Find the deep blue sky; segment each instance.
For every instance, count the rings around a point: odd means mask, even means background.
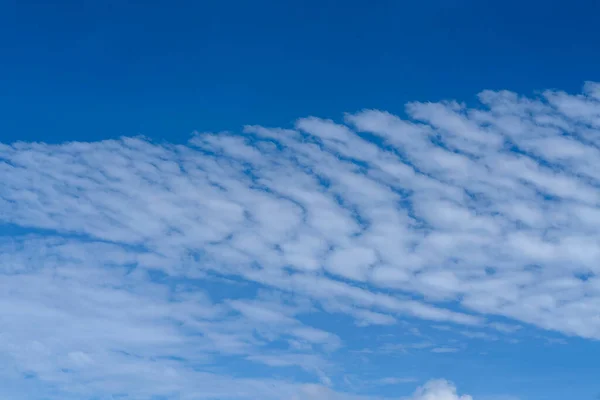
[[[527,93],[552,87],[577,91],[584,80],[600,80],[600,3],[596,1],[476,1],[472,0],[370,1],[345,0],[255,1],[53,1],[5,0],[0,3],[0,32],[2,39],[0,69],[0,139],[4,142],[18,140],[89,140],[126,135],[142,134],[157,138],[184,140],[192,130],[237,130],[243,124],[286,125],[304,115],[337,118],[343,113],[365,108],[379,108],[399,113],[406,101],[454,98],[470,102],[481,89],[508,89]]]

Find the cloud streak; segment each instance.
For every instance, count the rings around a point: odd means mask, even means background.
[[[332,332],[307,322],[308,315],[341,314],[354,319],[357,329],[393,325],[405,317],[475,328],[489,327],[510,335],[523,323],[584,338],[600,339],[600,283],[598,272],[600,225],[600,107],[599,84],[587,83],[581,95],[550,91],[535,99],[508,92],[481,92],[476,109],[454,102],[408,104],[406,119],[373,109],[346,115],[343,123],[311,117],[298,120],[292,129],[247,126],[242,133],[198,133],[186,144],[158,143],[141,137],[86,143],[17,143],[0,145],[0,218],[7,233],[2,237],[0,299],[4,354],[13,374],[29,374],[51,385],[61,396],[87,393],[128,394],[133,398],[187,393],[185,398],[239,398],[268,389],[249,377],[224,377],[214,357],[229,357],[272,368],[297,368],[319,378],[319,389],[333,392],[331,355],[346,345],[342,332]],[[197,381],[244,382],[239,391],[199,395]],[[301,383],[281,382],[272,398],[292,398],[291,391],[309,390]]]

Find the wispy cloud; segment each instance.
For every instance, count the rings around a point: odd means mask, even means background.
[[[439,354],[446,353],[455,353],[459,351],[460,351],[460,349],[455,347],[434,347],[436,348],[432,348],[431,351],[433,353],[441,353]]]
[[[417,379],[409,377],[385,377],[387,378],[382,378],[377,380],[376,383],[382,385],[395,385],[418,382],[417,381]]]
[[[310,316],[342,314],[355,320],[355,329],[394,325],[405,317],[457,326],[468,337],[487,335],[469,329],[489,327],[509,335],[525,324],[587,338],[600,338],[600,281],[597,277],[600,233],[600,94],[598,84],[588,83],[578,96],[550,90],[538,98],[526,98],[510,92],[481,92],[481,107],[469,108],[454,102],[408,104],[406,119],[372,109],[346,115],[343,124],[311,117],[298,120],[293,129],[247,126],[242,133],[198,133],[186,144],[157,143],[140,137],[89,143],[17,143],[0,145],[0,217],[6,233],[0,240],[0,322],[3,326],[0,357],[17,377],[32,377],[54,389],[57,398],[126,393],[133,399],[157,395],[185,398],[302,398],[303,393],[335,393],[331,377],[337,373],[331,357],[347,345],[343,332],[311,322]],[[281,378],[275,386],[262,378],[232,376],[220,369],[226,356],[264,368],[297,368],[315,375],[320,383],[310,387]]]

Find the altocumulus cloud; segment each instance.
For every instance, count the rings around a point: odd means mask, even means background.
[[[600,85],[587,82],[581,95],[549,90],[538,98],[526,98],[510,92],[482,92],[476,109],[454,102],[408,104],[405,119],[374,109],[346,115],[343,124],[311,117],[298,120],[293,129],[247,126],[242,133],[198,133],[186,144],[157,143],[141,138],[57,144],[19,143],[0,145],[0,218],[4,225],[0,245],[0,323],[3,327],[0,354],[2,393],[13,398],[114,398],[146,399],[155,396],[183,399],[360,399],[337,383],[345,367],[334,362],[336,354],[352,346],[343,331],[316,326],[311,316],[338,314],[355,320],[356,330],[391,325],[406,317],[467,329],[490,329],[509,336],[520,323],[584,338],[600,339],[600,280],[598,276],[600,249]],[[416,391],[413,400],[472,400],[445,381],[432,381]],[[298,370],[293,378],[259,372]],[[257,368],[248,368],[226,369],[232,362]]]

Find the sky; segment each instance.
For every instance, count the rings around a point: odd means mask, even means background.
[[[589,1],[299,1],[43,1],[0,1],[0,390],[0,398],[19,400],[532,400],[597,399],[600,348],[600,27],[596,22],[600,3]]]

